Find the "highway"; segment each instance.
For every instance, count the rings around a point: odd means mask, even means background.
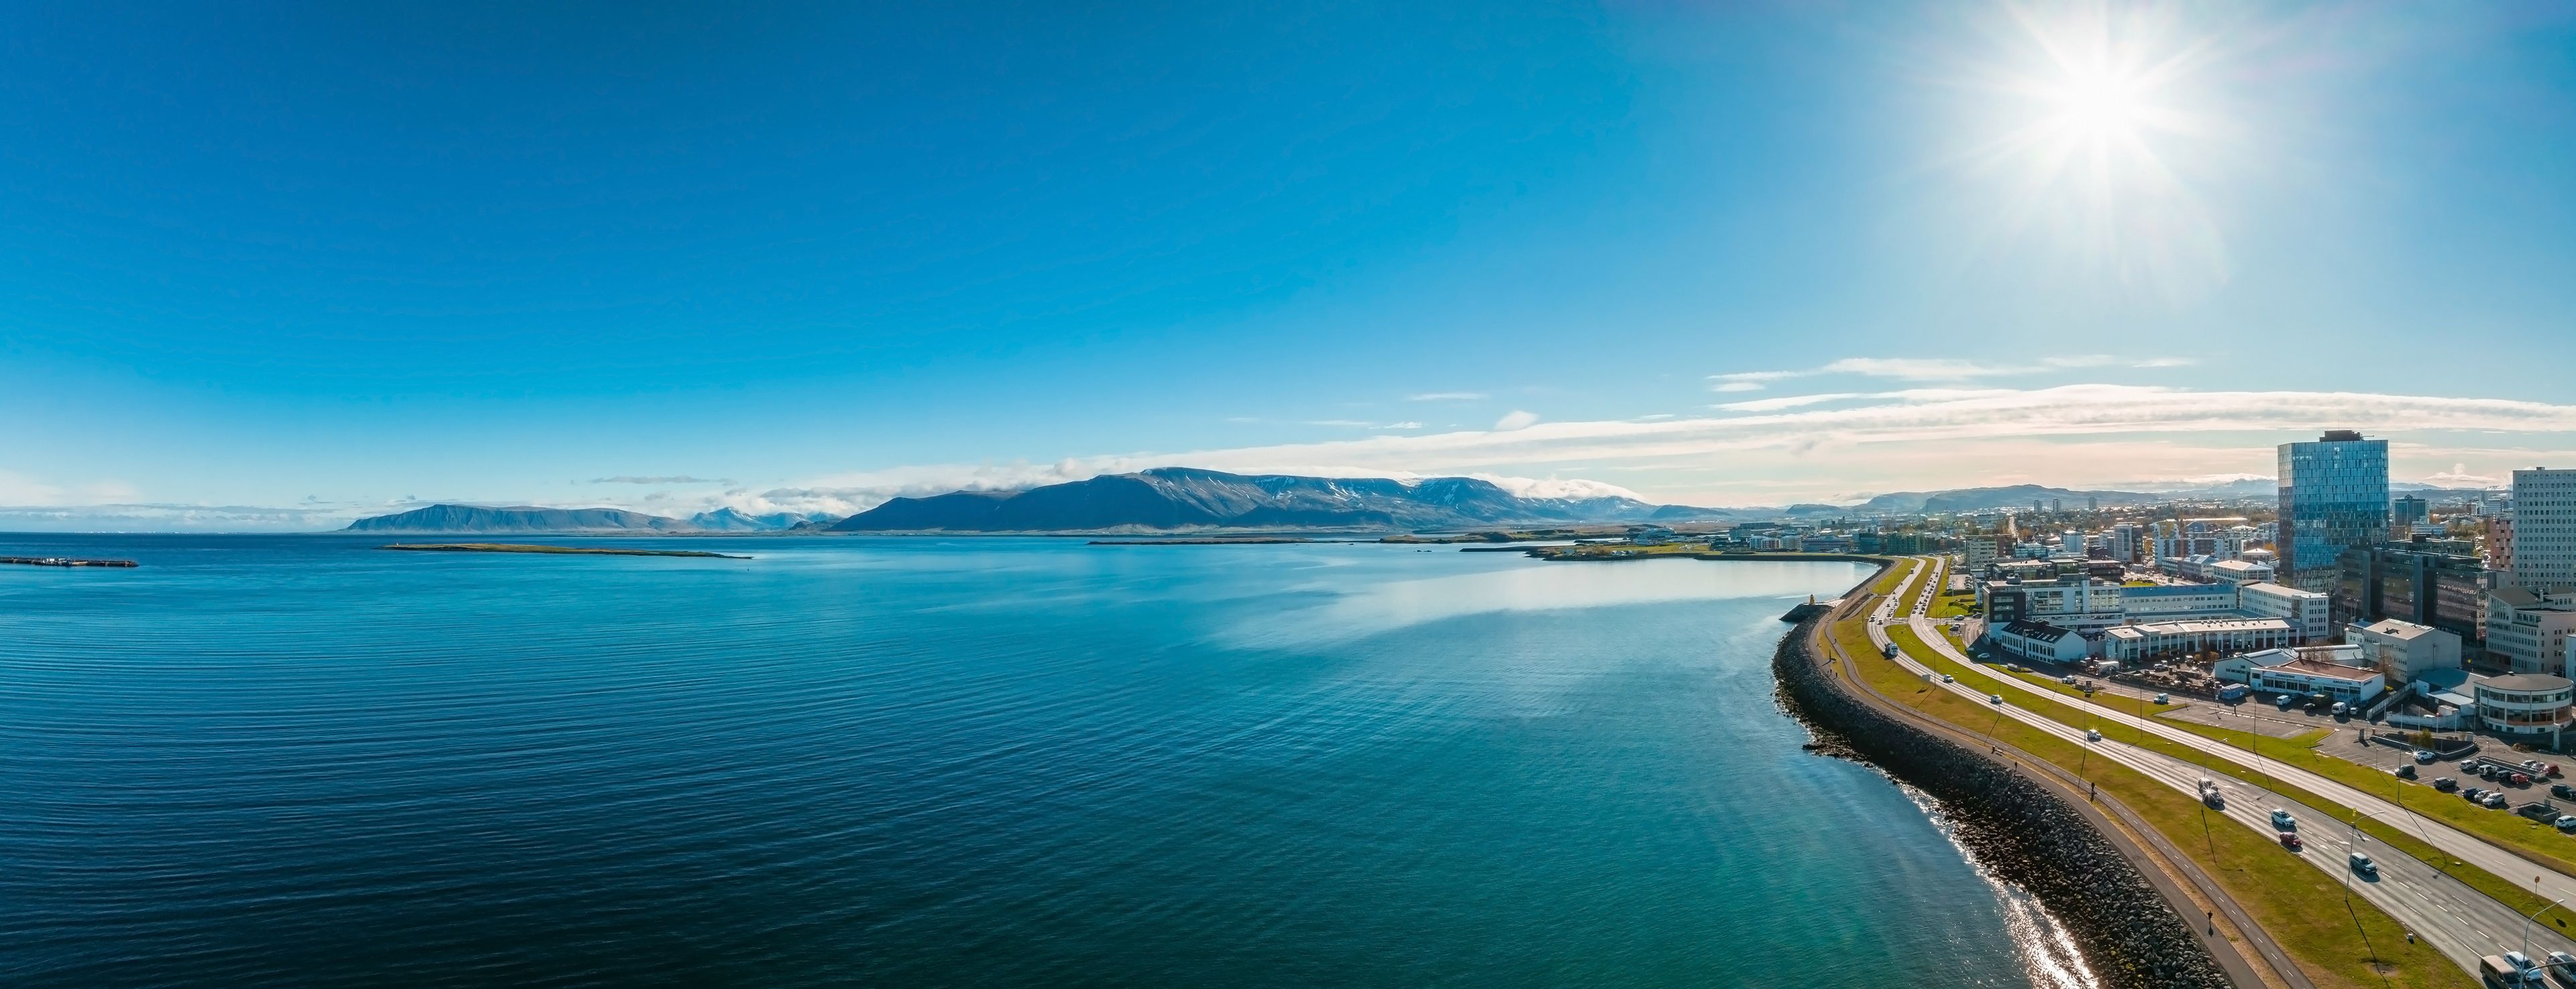
[[[2382,909],[2472,974],[2480,956],[2521,948],[2524,919],[2518,912],[2418,859],[2359,834],[2344,821],[2300,819],[2296,829],[2306,843],[2299,856]],[[2295,814],[2311,813],[2252,784],[2223,777],[2169,755],[2115,741],[2086,741],[2084,731],[2008,702],[1997,713],[2092,750],[2097,756],[2147,775],[2197,799],[2199,779],[2215,778],[2223,796],[2224,810],[2205,813],[2209,825],[2231,820],[2272,839],[2271,810],[2286,806]],[[1874,610],[1869,630],[1872,643],[1884,651],[1889,643],[1884,626],[1893,620],[1900,601],[1906,604],[1908,622],[1927,643],[1965,665],[1969,662],[1941,640],[1925,613],[1930,597],[1917,592],[1936,583],[1944,563],[1930,558]],[[2536,958],[2554,950],[2576,953],[2576,945],[2546,918],[2530,926],[2530,948]],[[2140,720],[1996,675],[2054,703],[2071,703],[2100,719],[2134,726]],[[1896,662],[1942,688],[1985,704],[1988,695],[1964,684],[1940,682],[1939,675],[1900,651]],[[2508,878],[2540,871],[2525,861],[2454,830],[2454,837],[2509,860],[2511,866],[2489,870]],[[2379,864],[2376,878],[2354,874],[2347,866],[2347,854],[2358,848]],[[2268,761],[2261,769],[2287,780],[2301,773]],[[2217,744],[2218,749],[2250,764],[2244,752]],[[2322,781],[2336,789],[2368,798],[2330,781]],[[2180,843],[2185,835],[2167,836]],[[2388,813],[2403,813],[2389,804]]]
[[[2576,879],[2445,823],[2415,814],[2397,803],[2316,774],[2156,720],[2120,712],[1999,673],[1994,675],[2010,688],[2006,696],[2068,705],[2111,722],[2147,732],[2166,742],[2185,747],[2264,773],[2348,810],[2353,809],[2401,827],[2455,859],[2518,883],[2535,876],[2536,891],[2543,899],[2576,901]],[[1968,658],[1941,636],[1919,604],[1909,612],[1908,623],[1929,648],[1958,663],[1973,665]],[[2420,791],[2428,799],[2459,799],[2425,788]],[[1936,560],[1926,565],[1939,568],[1944,562]]]

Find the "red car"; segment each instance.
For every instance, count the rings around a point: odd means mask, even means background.
[[[2299,836],[2294,832],[2283,831],[2276,834],[2281,845],[2287,849],[2294,851],[2300,851],[2303,847],[2303,843]]]
[[[2545,764],[2545,775],[2549,778],[2560,778],[2562,774],[2559,765],[2554,763]]]
[[[2513,773],[2509,782],[2516,786],[2526,786],[2530,784],[2532,778],[2528,775],[2523,773]]]

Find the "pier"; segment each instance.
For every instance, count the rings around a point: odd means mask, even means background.
[[[94,567],[127,568],[138,567],[138,562],[131,560],[99,559],[85,559],[61,557],[0,557],[0,564],[63,567]]]

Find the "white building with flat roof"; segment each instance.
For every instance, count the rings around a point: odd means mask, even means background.
[[[2565,677],[2546,674],[2513,674],[2473,679],[2471,685],[2475,701],[2476,722],[2481,730],[2510,738],[2537,742],[2545,739],[2554,748],[2576,714],[2576,684]]]
[[[2392,683],[2408,683],[2427,672],[2461,668],[2461,639],[2450,631],[2392,619],[2364,624],[2354,624],[2347,629],[2347,641],[2358,647],[2367,665],[2382,671]]]
[[[2333,637],[2329,595],[2268,582],[2247,584],[2236,587],[2238,603],[2236,614],[2246,617],[2283,619],[2291,628],[2295,645],[2322,644]]]
[[[2298,659],[2252,670],[2248,682],[2254,690],[2295,694],[2322,694],[2334,700],[2358,705],[2373,699],[2386,689],[2386,678],[2376,670]]]
[[[2126,665],[2211,651],[2226,653],[2254,651],[2290,645],[2291,631],[2287,623],[2279,619],[2252,619],[2228,618],[2117,626],[2103,631],[2101,642],[2103,656]]]

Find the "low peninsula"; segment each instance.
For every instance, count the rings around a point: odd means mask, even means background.
[[[639,549],[598,547],[571,547],[523,544],[479,543],[437,543],[407,544],[397,543],[377,547],[383,550],[591,555],[647,556],[749,559],[753,557],[704,551]]]

